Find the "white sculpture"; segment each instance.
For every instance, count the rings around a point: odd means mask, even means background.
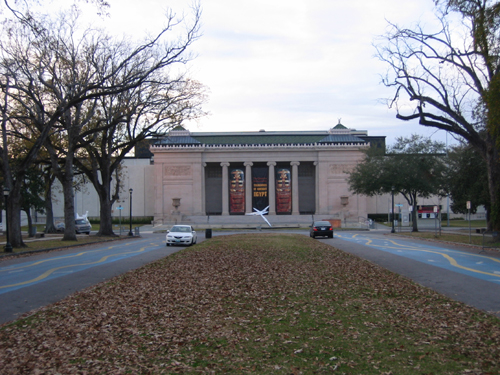
[[[255,208],[252,209],[257,212],[250,213],[246,213],[246,215],[260,215],[266,222],[271,228],[272,226],[269,222],[264,216],[264,215],[268,213],[268,210],[269,206],[268,206],[262,210],[258,210]]]
[[[85,214],[81,216],[77,213],[76,213],[75,217],[76,215],[75,219],[77,220],[82,219],[88,222],[88,212],[87,210]]]

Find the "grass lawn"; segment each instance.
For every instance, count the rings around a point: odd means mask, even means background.
[[[253,233],[216,237],[141,268],[76,294],[29,316],[0,327],[0,366],[3,374],[38,373],[143,374],[201,373],[262,374],[498,374],[500,370],[500,320],[492,316],[452,300],[370,263],[302,235],[290,234],[257,234]]]
[[[500,242],[494,239],[490,236],[485,236],[484,240],[482,235],[477,236],[473,235],[469,237],[468,233],[459,234],[447,233],[442,232],[442,235],[437,234],[437,235],[433,232],[402,232],[397,235],[420,238],[429,239],[435,239],[441,241],[452,242],[460,244],[470,244],[478,246],[483,246],[490,248],[500,248]]]
[[[468,228],[469,226],[469,221],[467,220],[450,220],[450,227],[463,227]],[[470,223],[470,227],[473,228],[486,228],[487,224],[486,220],[471,220]],[[447,222],[448,221],[444,220],[442,222],[442,226],[445,227],[447,226]]]

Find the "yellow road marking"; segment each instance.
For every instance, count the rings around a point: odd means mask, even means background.
[[[455,250],[451,250],[452,252],[460,254],[480,258],[492,260],[492,261],[500,263],[500,260],[496,258],[485,256],[482,255],[469,253]],[[399,244],[394,241],[391,240],[390,242],[397,246],[405,247],[406,245],[406,248],[418,251],[434,252],[435,253],[443,255],[443,254],[439,252],[435,252],[430,250],[426,250],[419,247],[412,247],[407,245]]]
[[[6,267],[2,269],[0,269],[0,272],[9,272],[15,270],[32,267],[41,264],[52,261],[57,261],[63,259],[73,258],[82,256],[82,255],[91,253],[96,252],[106,251],[118,246],[110,246],[108,247],[103,249],[93,250],[86,251],[71,255],[59,257],[50,258],[50,259],[43,260],[30,264],[26,265],[22,265],[18,267]],[[130,244],[126,244],[125,246],[129,245]]]
[[[452,266],[472,272],[496,277],[500,278],[499,274],[490,273],[460,265],[455,259],[447,254],[441,252],[423,249],[422,248],[398,243],[393,240],[387,240],[391,243],[396,247],[389,246],[377,245],[372,244],[372,239],[367,239],[365,245],[368,246],[373,246],[384,247],[388,249],[401,250],[408,250],[424,252],[436,254],[440,255],[447,259]],[[453,250],[454,253],[485,259],[488,259],[500,263],[500,260],[495,258],[481,255],[457,251]],[[357,235],[356,233],[352,238],[354,239]]]
[[[89,265],[102,263],[111,257],[129,254],[139,253],[145,251],[146,247],[144,247],[137,251],[114,254],[102,257],[101,259],[95,262],[67,265],[54,268],[48,270],[39,276],[33,279],[19,283],[4,286],[0,286],[0,289],[24,285],[36,282],[45,279],[53,273],[61,269]]]

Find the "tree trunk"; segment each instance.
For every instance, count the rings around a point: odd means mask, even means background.
[[[413,206],[411,216],[412,214],[412,232],[418,232],[418,211],[416,201],[415,199]]]
[[[45,233],[56,233],[57,231],[54,224],[54,220],[52,200],[52,184],[54,180],[54,177],[47,177],[47,182],[45,192],[45,198],[44,196],[45,202],[46,221],[45,228]]]
[[[499,158],[500,156],[497,149],[491,140],[490,142],[487,142],[486,159],[488,174],[488,183],[491,205],[491,215],[489,215],[488,228],[489,231],[500,231],[500,163]]]
[[[57,232],[56,228],[54,224],[54,219],[52,202],[51,198],[46,197],[45,204],[46,220],[45,229],[45,233],[55,233]]]
[[[32,220],[31,213],[29,209],[25,210],[27,216],[28,222],[28,236],[30,237],[34,237],[34,235],[32,235],[33,231],[33,225]]]
[[[118,193],[116,192],[112,197],[111,190],[111,183],[112,179],[110,175],[112,172],[110,166],[111,162],[108,157],[101,160],[101,166],[99,170],[102,183],[98,180],[96,171],[92,174],[89,177],[99,197],[100,205],[100,229],[97,235],[102,236],[116,236],[112,227],[112,214],[111,212],[112,206],[118,197]],[[118,192],[120,181],[118,175],[116,178],[115,184],[117,184],[116,189]]]
[[[21,203],[20,190],[13,188],[10,193],[7,200],[8,212],[9,236],[9,241],[13,248],[19,248],[26,247],[23,241],[21,229]]]
[[[112,226],[112,220],[111,209],[112,203],[109,198],[109,196],[99,194],[100,204],[100,229],[97,235],[102,236],[115,236]]]
[[[76,235],[75,218],[74,200],[73,179],[73,171],[71,159],[70,155],[68,155],[65,167],[65,172],[60,181],[63,187],[64,203],[64,210],[65,228],[64,235],[62,241],[76,241],[77,239]]]

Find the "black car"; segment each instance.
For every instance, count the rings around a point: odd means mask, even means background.
[[[310,237],[314,238],[318,236],[333,238],[334,234],[333,227],[331,223],[327,221],[317,221],[315,222],[314,222],[310,229]]]

